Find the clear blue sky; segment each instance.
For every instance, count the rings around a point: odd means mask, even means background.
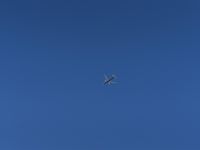
[[[200,47],[199,43],[200,35],[200,2],[196,0],[168,0],[164,1],[158,0],[103,0],[99,1],[91,0],[30,0],[6,1],[2,0],[0,4],[0,66],[1,70],[0,77],[0,150],[7,150],[200,150],[200,144]],[[115,73],[118,77],[118,84],[108,87],[102,85],[104,73]]]

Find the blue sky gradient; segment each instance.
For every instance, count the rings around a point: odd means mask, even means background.
[[[6,1],[2,0],[0,4],[0,69],[0,149],[5,150],[138,150],[200,150],[200,91],[200,47],[199,43],[200,35],[200,11],[199,7],[200,1],[194,0],[170,0],[166,1],[154,0],[123,0],[105,0],[97,1],[87,0],[83,1],[77,0],[30,0]],[[108,87],[102,86],[104,73],[109,74],[116,73],[118,84]]]

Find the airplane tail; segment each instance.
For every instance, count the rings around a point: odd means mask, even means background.
[[[112,73],[112,77],[117,78],[117,76],[113,74]]]

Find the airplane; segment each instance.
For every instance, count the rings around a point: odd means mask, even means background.
[[[117,77],[115,75],[111,75],[109,78],[108,76],[104,74],[105,80],[104,81],[104,85],[107,85],[108,83],[108,85],[116,83],[117,82],[113,82],[113,80]]]

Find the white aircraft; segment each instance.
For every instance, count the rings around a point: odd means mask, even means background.
[[[108,85],[116,83],[117,82],[113,82],[113,80],[117,77],[115,75],[111,75],[109,78],[108,76],[104,74],[105,80],[104,81],[104,85],[108,84]]]

